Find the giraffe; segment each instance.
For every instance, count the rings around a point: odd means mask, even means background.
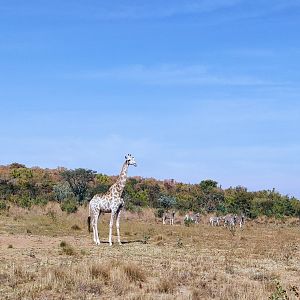
[[[96,194],[90,201],[89,205],[89,209],[88,226],[90,232],[90,224],[92,224],[93,234],[93,239],[96,245],[100,245],[100,240],[98,234],[98,219],[101,213],[111,213],[109,228],[109,245],[112,246],[112,229],[115,215],[116,217],[116,226],[117,230],[118,242],[121,246],[119,226],[120,224],[120,213],[124,205],[124,200],[121,196],[124,189],[127,178],[127,173],[129,165],[137,166],[135,159],[130,153],[125,157],[125,161],[123,165],[119,176],[117,180],[109,189],[105,194]]]

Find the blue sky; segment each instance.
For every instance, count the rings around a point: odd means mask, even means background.
[[[300,164],[300,84],[300,0],[251,1],[235,0],[165,0],[139,1],[118,0],[114,1],[88,0],[69,1],[65,0],[40,1],[0,0],[0,165],[17,161],[27,165],[53,168],[58,166],[90,168],[109,175],[118,173],[126,153],[134,153],[139,168],[132,168],[128,174],[160,179],[173,178],[179,181],[195,183],[208,178],[216,180],[224,187],[242,185],[254,190],[275,188],[279,192],[300,198],[299,178]]]

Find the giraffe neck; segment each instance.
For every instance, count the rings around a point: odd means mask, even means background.
[[[116,183],[112,186],[114,190],[115,191],[119,194],[120,198],[126,183],[127,177],[128,165],[126,161],[125,163],[124,163],[119,176]]]

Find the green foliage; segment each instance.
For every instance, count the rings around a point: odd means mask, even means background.
[[[6,202],[2,200],[1,202],[0,200],[0,211],[7,210],[9,209],[9,207]]]
[[[226,191],[224,201],[224,208],[226,212],[237,214],[242,213],[248,215],[250,214],[251,206],[251,202],[253,197],[252,194],[247,191],[247,188],[240,186],[235,187],[237,188],[231,188]]]
[[[218,207],[223,207],[224,205],[224,191],[220,188],[217,187],[217,182],[212,180],[205,180],[200,182],[199,187],[199,191],[198,189],[196,195],[197,203],[197,207],[193,207],[192,209],[198,211],[202,209],[209,212],[214,211],[216,211]]]
[[[102,174],[100,173],[95,176],[95,185],[92,190],[92,193],[93,195],[98,194],[102,194],[108,191],[110,187],[113,183],[111,179],[108,175]]]
[[[165,210],[164,208],[158,208],[157,210],[156,208],[155,215],[157,218],[162,218]]]
[[[101,174],[97,174],[95,177],[97,185],[98,184],[106,185],[110,185],[111,183],[110,177],[107,175],[100,173]]]
[[[36,205],[43,206],[44,206],[49,202],[47,198],[45,197],[41,197],[39,196],[37,197],[33,199],[32,198],[32,203]]]
[[[61,206],[62,211],[66,211],[68,214],[73,213],[75,213],[78,209],[78,201],[77,203],[76,199],[70,197],[70,198],[65,199],[61,204],[60,206]]]
[[[130,178],[127,182],[124,191],[124,196],[126,203],[130,206],[135,206],[144,207],[148,205],[149,203],[149,198],[148,191],[139,187],[137,187],[137,180],[133,178]]]
[[[293,199],[292,197],[291,204],[293,215],[300,218],[300,201],[294,198]]]
[[[65,170],[61,173],[61,177],[68,183],[72,191],[76,197],[77,197],[79,202],[83,202],[84,199],[87,194],[89,187],[89,183],[93,181],[95,176],[96,171],[79,168],[78,169],[72,170]]]
[[[142,210],[143,209],[139,206],[135,205],[130,201],[125,201],[125,209],[131,212],[136,213],[140,213]]]
[[[23,208],[29,208],[31,207],[33,203],[31,198],[27,195],[20,196],[16,195],[12,195],[10,198],[10,201],[19,206]]]
[[[15,188],[12,181],[11,181],[7,178],[1,178],[0,176],[0,199],[6,199],[10,197],[10,195],[14,193]],[[1,177],[1,173],[0,175]]]
[[[196,221],[191,218],[185,218],[184,221],[184,225],[188,227],[193,224],[196,223],[194,222]]]
[[[167,209],[174,208],[176,205],[176,198],[172,196],[166,195],[162,195],[158,200],[159,206],[165,209]]]
[[[289,299],[286,291],[281,285],[279,281],[277,281],[276,284],[276,289],[269,298],[271,300],[287,300]]]
[[[161,217],[163,211],[173,208],[182,211],[214,212],[216,214],[238,214],[243,213],[248,217],[253,218],[263,215],[281,218],[288,216],[295,216],[300,218],[300,203],[298,199],[282,195],[274,190],[265,190],[254,192],[250,192],[244,187],[239,186],[223,190],[216,181],[210,179],[202,181],[198,184],[191,184],[177,183],[173,180],[158,181],[152,178],[128,178],[122,197],[126,200],[126,209],[137,212],[143,207],[152,207],[156,209],[156,215]],[[28,168],[24,164],[14,163],[7,166],[0,166],[0,209],[10,202],[29,209],[33,204],[44,205],[49,201],[58,201],[66,211],[76,211],[77,205],[86,203],[85,199],[89,200],[91,195],[105,193],[116,180],[116,176],[109,176],[101,173],[97,174],[91,170],[81,169],[69,170],[61,168],[54,169]]]
[[[69,184],[66,182],[60,182],[53,186],[53,194],[56,201],[60,202],[67,198],[72,196],[73,194],[71,189],[70,188]]]
[[[215,188],[217,188],[217,182],[213,180],[207,179],[209,180],[204,180],[199,183],[201,184],[199,184],[201,189],[204,191],[209,191]]]

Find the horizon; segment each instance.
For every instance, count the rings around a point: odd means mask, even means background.
[[[0,6],[0,100],[1,107],[0,130],[0,166],[17,161],[31,167],[54,168],[61,166],[71,169],[82,167],[113,176],[119,172],[125,154],[133,153],[139,166],[129,170],[129,175],[160,180],[173,179],[179,182],[194,184],[206,179],[216,180],[223,187],[245,186],[249,191],[272,190],[300,199],[299,179],[300,163],[300,141],[298,137],[300,129],[300,64],[300,41],[298,37],[300,28],[300,3],[296,0],[275,0],[271,4],[266,1],[225,0],[145,1],[83,1],[55,0],[47,3],[31,0],[25,2],[4,0]]]

